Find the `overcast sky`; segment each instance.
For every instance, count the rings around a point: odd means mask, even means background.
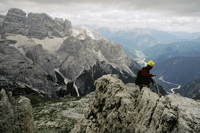
[[[54,18],[56,17],[70,20],[73,26],[86,24],[91,25],[106,26],[114,28],[120,28],[124,27],[133,28],[150,28],[167,31],[177,31],[196,32],[200,32],[200,0],[0,0],[0,14],[5,15],[10,8],[17,8],[21,9],[27,13],[27,14],[31,12],[36,13],[45,13],[49,15]]]

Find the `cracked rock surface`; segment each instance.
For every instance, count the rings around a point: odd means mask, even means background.
[[[32,114],[32,107],[29,99],[23,96],[20,96],[17,98],[12,97],[12,93],[11,92],[7,94],[6,93],[4,89],[3,88],[0,92],[0,132],[7,133],[11,133],[9,132],[16,133],[37,133],[38,131],[34,122],[34,120]]]
[[[148,88],[143,88],[136,99],[133,93],[135,90],[125,86],[121,80],[120,80],[114,75],[109,74],[102,77],[95,81],[96,90],[94,100],[88,106],[84,111],[84,118],[81,118],[80,120],[71,131],[71,133],[109,133],[129,133],[127,132],[136,133],[187,133],[189,132],[196,133],[200,132],[200,103],[191,99],[180,96],[175,94],[171,95],[161,96],[153,92]]]

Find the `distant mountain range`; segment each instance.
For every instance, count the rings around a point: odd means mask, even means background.
[[[168,32],[171,34],[179,38],[179,39],[186,40],[191,40],[196,39],[200,37],[200,33],[198,32],[193,33],[181,32]]]
[[[118,29],[113,29],[106,27],[94,27],[99,31],[109,40],[113,41],[113,42],[122,44],[122,45],[131,49],[136,50],[142,51],[158,44],[166,44],[175,42],[179,42],[183,40],[190,40],[195,39],[200,37],[200,33],[195,33],[177,32],[170,32],[162,31],[146,28],[133,28],[135,29],[127,28]]]
[[[199,38],[192,40],[188,40],[177,42],[172,43],[163,45],[164,44],[159,44],[143,51],[143,53],[147,56],[146,61],[150,60],[154,60],[158,63],[162,62],[163,60],[168,59],[174,57],[199,57],[200,55],[200,38]]]

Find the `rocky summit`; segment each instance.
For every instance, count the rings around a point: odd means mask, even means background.
[[[5,91],[5,90],[2,89],[0,92],[0,132],[3,133],[25,133],[37,133],[38,131],[34,122],[33,116],[32,113],[32,107],[29,99],[25,97],[21,96],[17,98],[13,97],[12,98],[12,94],[10,91],[7,95]]]
[[[2,36],[4,37],[10,34],[18,34],[36,38],[40,38],[51,37],[55,36],[58,37],[62,37],[67,36],[71,34],[72,30],[71,22],[69,20],[61,21],[57,20],[59,19],[55,19],[55,20],[48,15],[44,13],[40,14],[34,13],[29,13],[26,17],[26,13],[23,11],[19,9],[15,8],[11,8],[6,15],[4,20],[3,25],[4,32]]]
[[[84,115],[76,125],[71,131],[71,133],[130,133],[190,133],[200,133],[200,103],[194,100],[187,98],[174,94],[159,97],[159,95],[153,92],[148,88],[144,87],[137,97],[135,97],[135,91],[139,88],[132,88],[132,89],[125,87],[124,83],[120,80],[114,75],[108,74],[110,75],[105,75],[95,81],[96,90],[94,100],[88,106],[84,111]]]

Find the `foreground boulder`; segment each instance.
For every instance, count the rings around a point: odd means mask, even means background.
[[[163,132],[168,133],[182,133],[191,132],[195,133],[200,132],[200,103],[188,98],[183,97],[178,95],[170,95],[159,97],[159,95],[153,92],[148,88],[143,88],[138,97],[135,98],[132,91],[126,88],[121,80],[117,79],[117,77],[109,74],[102,77],[95,81],[96,90],[95,93],[95,98],[92,103],[90,103],[88,107],[84,112],[84,116],[78,123],[71,131],[71,133],[109,133],[146,133],[159,133]]]
[[[12,93],[6,94],[5,90],[2,89],[0,92],[0,132],[11,133],[9,132],[16,133],[37,133],[37,129],[32,115],[32,107],[29,99],[25,97],[21,96],[16,99],[13,96],[12,98]]]

